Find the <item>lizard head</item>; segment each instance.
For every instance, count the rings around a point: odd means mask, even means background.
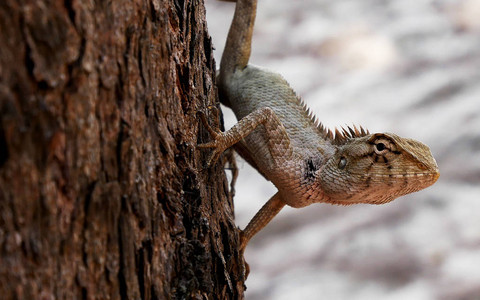
[[[394,134],[386,133],[376,133],[358,137],[344,138],[338,145],[337,150],[322,169],[319,178],[321,188],[332,201],[339,204],[367,203],[378,204],[389,202],[400,196],[423,189],[433,184],[439,177],[439,170],[429,148],[422,143],[412,139],[402,138]]]

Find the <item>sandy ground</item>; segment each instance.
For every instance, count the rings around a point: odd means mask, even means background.
[[[281,73],[308,104],[323,123],[329,127],[358,124],[374,132],[388,131],[420,140],[430,146],[441,170],[441,177],[434,186],[383,206],[360,205],[345,207],[317,204],[298,210],[287,208],[265,229],[254,238],[247,249],[246,258],[251,268],[246,299],[480,299],[480,0],[449,1],[312,0],[297,1],[259,0],[251,62]],[[235,202],[237,224],[242,228],[275,191],[274,187],[239,158],[240,174]],[[206,0],[208,28],[216,48],[215,57],[219,62],[234,9],[234,4]],[[227,128],[236,123],[233,114],[225,108]]]

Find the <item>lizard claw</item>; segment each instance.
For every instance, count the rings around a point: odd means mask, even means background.
[[[246,238],[243,230],[240,230],[239,236],[240,238],[240,244],[239,251],[240,255],[243,259],[243,267],[241,271],[244,279],[245,280],[247,279],[250,272],[250,268],[248,263],[246,261],[244,255],[244,253],[246,245],[248,242]]]
[[[223,146],[225,144],[224,139],[224,133],[218,130],[214,130],[208,123],[207,119],[204,113],[200,111],[199,114],[201,120],[203,124],[213,139],[213,141],[197,145],[197,148],[213,148],[212,153],[207,161],[207,167],[211,166],[212,164],[216,162],[225,149]]]
[[[198,112],[198,113],[202,123],[212,137],[212,138],[216,139],[219,134],[221,134],[221,131],[217,131],[212,128],[209,124],[207,119],[205,113],[201,111]],[[208,143],[204,144],[200,144],[203,145],[205,145],[210,144],[212,143]],[[205,148],[209,147],[213,147],[211,146],[205,146]],[[199,144],[198,146],[200,146]]]

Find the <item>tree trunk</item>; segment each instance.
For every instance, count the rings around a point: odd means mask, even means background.
[[[196,150],[196,144],[209,139],[207,132],[198,121],[197,112],[202,109],[212,116],[220,110],[209,110],[218,104],[211,41],[206,29],[204,5],[201,1],[168,0],[102,1],[31,1],[3,0],[0,4],[0,293],[2,299],[237,299],[243,297],[242,258],[237,251],[238,235],[233,219],[233,204],[221,163],[206,170],[202,165],[210,153]]]

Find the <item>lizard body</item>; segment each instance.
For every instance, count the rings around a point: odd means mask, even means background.
[[[238,0],[221,62],[218,82],[221,101],[232,108],[239,122],[226,132],[217,132],[209,127],[203,115],[202,119],[213,138],[213,142],[197,145],[201,148],[213,148],[213,153],[208,163],[214,161],[226,149],[234,145],[237,152],[278,188],[278,192],[266,203],[242,232],[241,251],[250,239],[261,229],[286,205],[298,208],[320,202],[345,205],[359,203],[381,204],[391,201],[400,196],[423,189],[433,184],[439,177],[438,167],[428,147],[422,143],[411,139],[403,138],[391,133],[381,133],[371,134],[362,128],[354,127],[332,132],[315,119],[287,82],[279,74],[248,64],[251,48],[251,41],[256,11],[256,0]]]

